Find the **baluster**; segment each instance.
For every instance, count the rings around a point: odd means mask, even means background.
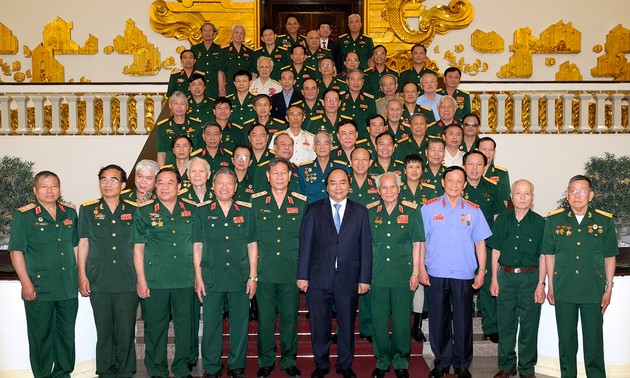
[[[112,95],[106,94],[99,97],[102,99],[103,107],[102,127],[100,133],[104,135],[108,135],[112,133],[111,107]]]
[[[578,96],[579,100],[580,107],[579,114],[579,124],[578,131],[583,133],[587,133],[591,131],[591,128],[589,124],[589,105],[592,98],[591,94],[587,93],[583,93]],[[597,132],[605,132],[606,130],[602,130],[596,129]]]
[[[541,129],[539,122],[539,101],[542,96],[538,93],[529,93],[530,113],[530,122],[529,131],[533,133],[540,133]]]
[[[128,115],[129,113],[128,108],[128,104],[129,96],[123,94],[118,97],[120,104],[120,124],[117,134],[121,134],[123,135],[129,133],[129,119]]]
[[[623,131],[622,118],[622,101],[626,95],[617,93],[612,95],[612,123],[611,132],[615,132],[615,133]]]
[[[557,133],[558,131],[555,116],[555,102],[559,97],[559,95],[550,93],[545,96],[547,100],[547,114],[546,116],[547,120],[547,124],[544,130],[548,133]]]
[[[135,96],[136,102],[136,109],[137,121],[135,133],[137,135],[142,135],[146,134],[146,129],[145,122],[146,124],[145,116],[146,112],[145,111],[145,107],[146,95],[139,94]]]
[[[157,125],[158,118],[161,113],[162,109],[162,102],[164,98],[164,96],[159,94],[157,95],[152,96],[154,103],[153,119],[154,123],[154,128],[156,123]]]
[[[562,94],[563,108],[563,124],[561,130],[563,132],[571,132],[575,129],[572,123],[572,105],[573,107],[572,101],[575,95],[571,94]]]
[[[504,133],[509,131],[505,124],[505,119],[506,115],[505,106],[506,100],[508,97],[508,95],[501,93],[496,95],[497,102],[496,100],[496,112],[497,126],[495,130],[496,133]]]
[[[76,95],[72,94],[65,99],[68,103],[68,128],[66,132],[67,135],[75,135],[79,134],[78,123],[78,103],[79,99]]]
[[[596,105],[596,114],[595,131],[600,132],[606,132],[607,128],[605,123],[606,113],[606,100],[609,96],[606,94],[599,93],[595,95]]]
[[[521,133],[525,130],[523,126],[522,117],[522,101],[525,96],[521,93],[517,93],[512,95],[513,105],[513,124],[512,133]]]
[[[94,106],[95,96],[92,95],[82,96],[86,103],[85,128],[83,133],[87,135],[92,135],[96,133],[95,124]]]
[[[18,115],[16,133],[21,135],[28,133],[27,124],[28,119],[27,110],[27,104],[28,98],[23,95],[18,95],[13,97],[16,103],[17,107],[17,113]]]
[[[7,96],[0,96],[0,134],[11,134],[11,126],[10,107],[11,97]]]
[[[61,96],[54,94],[49,97],[48,99],[51,103],[52,112],[51,117],[52,125],[51,123],[51,128],[49,132],[50,134],[57,135],[62,133],[61,126],[61,100],[62,100]]]
[[[34,115],[35,123],[32,131],[34,135],[35,134],[39,135],[43,134],[45,130],[44,125],[44,96],[39,95],[35,95],[30,97],[34,104],[34,109],[35,113]]]
[[[483,93],[484,94],[479,94],[480,104],[480,121],[481,125],[480,130],[481,133],[488,133],[492,131],[489,124],[489,100],[491,97],[491,95]]]

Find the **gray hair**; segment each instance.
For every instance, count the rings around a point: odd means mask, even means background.
[[[378,189],[380,189],[381,183],[384,178],[391,177],[395,178],[395,179],[397,186],[401,186],[401,176],[394,172],[389,171],[379,175],[375,178],[376,185]]]
[[[514,182],[511,187],[511,192],[514,192],[514,189],[517,184],[521,183],[525,183],[529,184],[532,195],[534,192],[534,184],[528,180],[526,179],[519,179]]]
[[[327,137],[329,140],[330,145],[332,146],[332,135],[326,131],[324,130],[320,130],[316,135],[314,139],[315,145],[317,142],[317,141],[323,137]]]
[[[393,78],[395,83],[398,84],[398,77],[392,74],[388,74],[390,73],[384,75],[380,78],[379,82],[382,86],[383,79],[386,78]]]
[[[169,98],[169,106],[171,105],[174,100],[178,98],[182,98],[186,101],[186,105],[188,105],[188,100],[187,96],[183,92],[178,90],[179,91],[175,91]]]
[[[210,25],[215,33],[217,33],[217,29],[213,23],[208,21],[207,21],[203,23],[200,28],[200,32],[202,32],[205,26]]]
[[[148,159],[143,159],[136,164],[135,168],[135,172],[151,172],[155,175],[157,175],[159,168],[158,163],[152,160]]]
[[[232,33],[236,28],[240,27],[243,28],[244,31],[246,31],[245,27],[241,24],[234,24],[231,29]]]
[[[226,174],[230,176],[234,179],[235,184],[238,184],[238,178],[234,171],[230,169],[227,167],[221,167],[220,169],[216,171],[213,177],[213,183],[215,182],[218,176],[222,174]]]
[[[443,95],[438,101],[437,106],[438,108],[441,107],[444,102],[445,101],[447,100],[452,101],[453,106],[457,106],[457,102],[456,101],[452,96],[448,95]]]
[[[362,78],[364,78],[364,72],[357,68],[354,68],[347,71],[347,78],[349,78],[351,74],[356,73],[360,73]]]
[[[437,82],[437,75],[435,73],[431,72],[427,72],[423,74],[420,79],[420,83],[422,83],[424,78],[426,77],[430,77],[431,76],[435,78]]]
[[[360,15],[355,13],[356,14],[352,14],[348,16],[348,21],[353,17],[355,17],[359,19],[360,22],[362,20]]]
[[[257,59],[257,68],[261,67],[260,66],[261,61],[265,61],[265,60],[269,62],[270,63],[270,67],[273,71],[274,62],[273,61],[270,57],[264,56],[262,56]]]
[[[187,164],[186,169],[189,170],[191,166],[194,162],[201,162],[204,167],[209,174],[211,174],[211,168],[208,162],[204,158],[198,157],[194,157],[190,159]]]

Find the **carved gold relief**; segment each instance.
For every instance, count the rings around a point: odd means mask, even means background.
[[[546,59],[545,57],[545,65],[549,67],[550,67],[556,64],[555,58],[551,57],[547,57]]]
[[[472,33],[471,38],[471,43],[474,50],[481,53],[499,53],[504,51],[504,40],[499,34],[494,31],[489,32],[485,32],[479,29],[477,29]]]
[[[0,54],[7,55],[13,55],[17,53],[19,48],[19,43],[17,37],[13,35],[13,32],[2,23],[0,23]]]
[[[160,54],[159,49],[149,42],[144,34],[140,29],[136,27],[135,22],[131,19],[126,20],[126,27],[124,32],[124,36],[119,35],[113,39],[113,50],[121,54],[133,54],[133,64],[123,67],[123,73],[128,75],[139,76],[148,76],[157,74],[161,70]]]
[[[630,31],[619,24],[607,34],[604,49],[605,53],[597,58],[597,66],[591,69],[591,75],[594,77],[611,77],[617,80],[630,80],[630,66],[624,54],[630,52]]]
[[[565,24],[562,20],[550,26],[541,33],[539,43],[534,48],[534,53],[579,53],[581,50],[581,32],[573,27],[571,22]]]
[[[530,133],[529,128],[530,124],[530,108],[531,104],[530,101],[529,96],[524,96],[522,100],[521,116],[521,120],[524,130],[525,128],[525,133]],[[539,104],[535,103],[537,104],[533,104],[533,106],[537,106]]]
[[[602,45],[598,44],[598,45],[593,46],[593,52],[597,53],[601,53],[603,50],[603,49]]]
[[[411,55],[409,50],[405,50],[403,51],[396,51],[393,55],[388,56],[387,65],[392,68],[400,72],[408,69],[412,67],[413,61],[412,63]],[[434,71],[438,73],[438,76],[442,76],[441,75],[439,68],[435,60],[430,60],[427,56],[425,59],[425,67]]]
[[[33,76],[31,82],[34,83],[57,82],[64,82],[64,66],[54,58],[53,52],[49,47],[39,44],[32,52],[32,70]]]
[[[191,44],[199,44],[202,40],[200,30],[201,25],[206,21],[212,22],[218,30],[215,42],[219,45],[227,44],[231,39],[231,27],[235,24],[242,24],[245,28],[248,37],[245,41],[246,44],[258,46],[260,24],[259,1],[244,2],[227,0],[188,0],[172,2],[157,0],[152,3],[150,10],[150,25],[154,31],[168,37],[173,37],[179,40],[188,40]]]
[[[533,72],[532,47],[536,45],[538,41],[531,33],[531,29],[527,27],[517,29],[514,33],[514,43],[509,48],[514,53],[509,59],[509,63],[501,67],[497,74],[498,77],[503,78],[530,78]]]
[[[559,71],[556,73],[555,78],[556,81],[581,81],[583,78],[577,65],[568,61],[566,61],[559,66]]]
[[[71,31],[73,27],[73,22],[67,22],[57,16],[56,20],[44,26],[43,35],[43,44],[51,49],[54,54],[87,54],[92,55],[98,53],[98,39],[90,33],[89,36],[83,47],[81,47],[71,39]]]
[[[452,51],[448,50],[444,54],[443,58],[448,61],[450,66],[459,68],[461,72],[468,74],[471,76],[476,76],[480,72],[485,72],[488,68],[488,64],[477,59],[472,63],[466,63],[465,58],[463,57],[458,58]],[[455,50],[463,50],[463,46],[459,45],[455,46]]]

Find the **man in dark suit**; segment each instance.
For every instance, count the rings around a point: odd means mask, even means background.
[[[326,181],[329,198],[323,199],[309,205],[301,226],[297,282],[298,287],[309,294],[311,335],[316,368],[310,377],[317,378],[323,377],[329,372],[330,366],[329,357],[330,351],[333,302],[336,308],[338,327],[337,339],[338,355],[335,370],[344,377],[357,377],[351,368],[354,350],[354,336],[353,332],[358,300],[358,295],[366,293],[370,288],[372,258],[371,235],[367,210],[364,206],[347,199],[351,179],[343,169],[334,169],[328,176]]]
[[[302,93],[294,88],[296,81],[294,74],[291,70],[284,70],[281,74],[280,84],[283,90],[271,97],[271,117],[284,120],[286,115],[287,109],[292,105],[300,104],[304,99]]]
[[[319,23],[318,27],[318,31],[320,36],[320,47],[323,48],[329,49],[332,53],[337,71],[337,73],[341,72],[342,68],[342,59],[341,54],[339,48],[338,42],[329,38],[332,32],[331,26],[328,21],[324,21]]]

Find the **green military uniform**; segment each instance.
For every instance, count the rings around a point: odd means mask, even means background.
[[[184,93],[187,97],[191,96],[189,89],[189,77],[183,69],[174,69],[169,78],[168,86],[167,91],[167,96],[169,97],[176,91],[180,91]],[[198,73],[203,74],[202,71]]]
[[[411,154],[418,154],[426,163],[426,157],[427,139],[426,137],[419,143],[416,141],[410,131],[408,137],[400,139],[397,144],[396,149],[394,155],[394,159],[399,160],[403,162],[405,157]]]
[[[268,170],[268,165],[271,160],[267,160],[260,163],[254,173],[252,181],[252,186],[255,193],[264,191],[268,191],[270,189],[270,185],[268,180],[266,174]],[[299,167],[289,161],[290,167],[290,177],[289,179],[288,190],[292,192],[300,192],[299,179],[297,172],[298,168]]]
[[[205,98],[200,102],[198,103],[190,96],[188,100],[188,109],[187,116],[195,118],[200,120],[202,126],[209,122],[215,122],[216,118],[213,112],[214,106],[214,100],[210,98]]]
[[[427,164],[423,170],[421,177],[421,182],[426,184],[433,185],[435,189],[434,197],[440,196],[445,192],[442,185],[442,181],[446,166],[441,166],[435,175]]]
[[[230,122],[239,125],[244,125],[248,121],[257,117],[255,112],[253,108],[252,100],[254,96],[248,92],[242,103],[236,94],[231,93],[226,97],[232,102],[232,112],[229,119]],[[243,132],[245,135],[245,141],[247,138],[247,133],[244,129]]]
[[[342,146],[338,146],[333,149],[330,154],[330,159],[331,159],[336,162],[347,166],[350,166],[351,162],[350,163],[350,158],[344,151],[341,147]]]
[[[252,180],[253,185],[255,179],[257,170],[261,169],[261,166],[263,170],[266,170],[266,164],[275,157],[275,152],[267,148],[258,160],[254,153],[251,157],[252,162],[248,170],[248,175]]]
[[[475,140],[470,149],[469,150],[467,146],[465,140],[462,139],[462,142],[459,147],[460,150],[466,153],[476,149],[477,144],[480,138],[478,137],[480,136],[476,136]],[[510,193],[508,190],[508,198]],[[509,184],[508,187],[509,189]]]
[[[269,135],[273,135],[279,132],[287,130],[286,122],[282,120],[277,118],[272,118],[270,117],[264,125]],[[243,125],[243,130],[248,130],[257,123],[260,123],[259,119],[255,118],[248,121]],[[268,148],[272,148],[272,138],[269,139],[267,146]]]
[[[211,170],[211,178],[220,168],[225,167],[233,169],[232,160],[232,153],[223,149],[219,148],[214,157],[210,155],[207,149],[203,149],[197,156],[202,158],[206,160],[210,166]]]
[[[197,194],[192,186],[188,188],[181,190],[178,194],[179,199],[185,199],[190,202],[191,201],[197,204],[203,203],[213,199],[214,195],[211,189],[212,184],[209,180],[206,185],[206,191],[203,198],[199,198]]]
[[[530,210],[519,222],[513,210],[508,210],[497,217],[492,229],[492,235],[487,241],[488,246],[499,251],[500,255],[498,261],[501,267],[498,272],[499,294],[497,298],[497,307],[501,309],[497,314],[497,322],[499,337],[498,352],[499,350],[498,364],[499,370],[514,370],[517,365],[517,356],[515,351],[517,328],[520,328],[518,342],[518,370],[521,375],[534,374],[534,369],[537,359],[537,339],[541,305],[534,302],[534,293],[537,287],[539,278],[539,272],[538,268],[545,222],[544,218]],[[515,268],[522,268],[520,273],[513,272]]]
[[[463,117],[467,114],[472,113],[471,105],[470,94],[457,88],[451,96],[455,99],[457,104],[457,108],[455,113],[454,118],[460,121],[463,121]],[[436,92],[442,96],[449,95],[444,87]]]
[[[398,84],[398,92],[402,92],[403,88],[406,83],[411,82],[417,84],[419,92],[419,95],[422,95],[424,93],[420,85],[420,80],[423,75],[427,73],[431,73],[437,76],[437,73],[434,71],[425,67],[418,72],[412,67],[400,73]]]
[[[444,128],[449,125],[447,125],[441,120],[436,122],[427,128],[426,135],[427,137],[432,138],[442,138]],[[456,119],[454,119],[452,123],[453,124],[462,126],[461,122],[460,122]]]
[[[471,201],[479,206],[489,226],[493,227],[495,215],[502,213],[505,209],[504,203],[499,196],[498,188],[496,183],[484,177],[483,176],[476,187],[468,183],[464,189],[463,195],[464,199]],[[477,305],[482,315],[482,327],[484,335],[489,335],[497,332],[497,321],[496,316],[497,312],[496,297],[492,297],[489,290],[492,278],[491,260],[492,251],[487,246],[486,251],[487,251],[486,268],[488,272],[483,286],[479,289]]]
[[[368,170],[368,174],[374,179],[378,176],[386,172],[385,168],[379,163],[377,159],[375,159],[370,166]],[[404,168],[402,162],[392,159],[387,169],[387,172],[393,172],[397,174],[404,180]]]
[[[402,123],[402,119],[399,123],[395,133],[393,132],[393,128],[389,125],[389,121],[386,122],[386,131],[392,135],[394,136],[394,140],[396,144],[404,139],[408,138],[411,134],[410,125],[406,123]]]
[[[365,206],[377,200],[378,200],[379,196],[375,181],[368,176],[360,187],[352,174],[351,173],[350,185],[350,189],[348,197],[351,200],[359,203]]]
[[[249,202],[233,202],[226,216],[218,202],[212,201],[199,208],[204,224],[204,241],[203,256],[200,264],[206,292],[204,300],[202,349],[203,368],[207,374],[217,373],[222,369],[221,358],[222,350],[223,312],[226,299],[230,316],[230,349],[228,357],[228,370],[245,368],[249,309],[250,301],[246,289],[246,281],[256,272],[250,272],[250,268],[247,245],[257,241],[255,217]]]
[[[497,185],[499,192],[499,198],[504,201],[510,201],[510,196],[511,192],[509,174],[506,168],[494,165],[494,162],[491,162],[489,166],[484,175],[484,176],[493,181],[497,183]]]
[[[341,97],[341,104],[339,110],[339,114],[355,121],[358,127],[358,137],[360,139],[369,137],[366,126],[368,117],[376,113],[376,107],[374,99],[374,96],[368,93],[364,92],[358,95],[354,100],[349,92],[342,96]]]
[[[299,182],[299,192],[307,196],[309,204],[327,197],[327,193],[326,178],[331,171],[339,168],[347,171],[348,167],[332,160],[329,160],[325,167],[320,165],[319,161],[316,159],[311,162],[305,162],[300,165],[298,170]]]
[[[245,145],[244,134],[243,127],[234,123],[228,122],[222,131],[222,135],[220,144],[220,148],[233,153],[236,146],[241,145]]]
[[[377,157],[376,150],[374,144],[369,136],[368,138],[359,139],[355,144],[356,148],[360,148],[359,147],[367,149],[370,152],[372,161],[377,159]]]
[[[259,58],[264,56],[272,59],[273,63],[273,68],[271,73],[270,78],[274,80],[279,81],[281,76],[281,68],[291,63],[290,61],[288,52],[286,48],[281,46],[275,45],[273,50],[270,53],[265,46],[259,48],[254,51],[253,63],[256,68],[257,64]]]
[[[150,376],[168,377],[167,348],[167,332],[170,314],[172,314],[175,334],[175,353],[171,368],[172,373],[177,377],[185,377],[190,374],[188,367],[191,357],[193,341],[193,328],[194,284],[195,278],[193,262],[193,243],[202,242],[201,221],[194,202],[183,199],[177,201],[172,213],[157,199],[144,204],[136,210],[131,241],[136,244],[144,244],[144,268],[146,280],[151,295],[141,301],[146,347],[145,365]]]
[[[315,52],[311,52],[307,47],[306,50],[306,56],[304,64],[313,68],[317,71],[319,70],[319,61],[325,57],[332,58],[332,52],[328,49],[322,48],[318,48]],[[334,59],[333,62],[334,65]]]
[[[307,41],[305,36],[298,34],[297,39],[293,39],[293,37],[289,34],[284,34],[276,36],[276,44],[283,47],[290,53],[291,49],[294,45],[299,44],[303,46],[307,49]]]
[[[368,68],[368,62],[371,57],[374,46],[372,38],[364,34],[359,34],[357,38],[354,40],[350,34],[343,34],[338,39],[339,48],[343,60],[349,52],[354,52],[358,55],[360,62],[359,69],[364,70]],[[345,65],[342,70],[345,71]]]
[[[303,126],[304,130],[311,133],[315,135],[320,131],[325,131],[331,134],[333,147],[335,146],[339,146],[339,142],[336,131],[336,127],[339,122],[343,120],[352,120],[352,118],[346,115],[341,114],[338,110],[337,116],[333,124],[325,114],[314,116],[307,120]]]
[[[313,67],[309,66],[304,63],[301,69],[298,71],[293,64],[288,65],[281,67],[281,71],[291,71],[295,78],[296,82],[293,88],[296,91],[301,91],[303,82],[307,79],[313,79],[317,81],[321,80],[321,75],[319,71]]]
[[[137,191],[135,190],[130,189],[126,189],[121,192],[121,200],[131,201],[130,202],[130,204],[137,207]],[[146,200],[155,199],[155,194],[151,193],[150,197],[145,199],[148,199]]]
[[[201,148],[205,145],[201,136],[201,121],[197,119],[186,117],[186,118],[183,124],[176,124],[172,117],[158,122],[156,126],[157,140],[156,152],[162,152],[166,153],[165,164],[175,164],[175,156],[173,153],[171,148],[172,140],[179,135],[186,135],[193,141],[193,150]]]
[[[28,334],[31,369],[35,377],[69,377],[74,368],[75,358],[75,324],[78,308],[77,294],[78,290],[77,268],[74,249],[79,244],[76,227],[77,217],[75,209],[70,205],[60,202],[56,204],[55,220],[42,205],[36,201],[18,209],[13,218],[8,249],[12,253],[23,253],[27,272],[36,290],[36,298],[31,301],[24,301]]]
[[[132,201],[120,201],[113,214],[104,199],[100,198],[83,204],[81,208],[78,226],[78,236],[89,240],[89,252],[86,263],[85,271],[90,284],[90,297],[97,333],[96,358],[96,374],[102,377],[133,377],[136,371],[135,336],[135,328],[138,303],[138,296],[136,290],[136,274],[133,263],[133,246],[130,241],[134,214],[136,206]]]
[[[256,295],[259,304],[258,335],[257,342],[259,367],[274,367],[277,347],[274,335],[276,314],[278,311],[281,355],[280,366],[283,369],[296,365],[297,345],[297,327],[299,290],[296,285],[300,224],[307,207],[306,196],[293,192],[287,193],[281,205],[277,204],[271,192],[264,191],[252,195],[253,207],[256,219],[259,243],[258,284]]]
[[[194,69],[204,73],[206,84],[205,96],[214,99],[218,98],[218,73],[223,67],[221,47],[213,42],[207,50],[203,42],[192,46],[191,49],[195,55],[196,61],[194,67]],[[226,77],[226,81],[229,81]]]
[[[427,123],[427,128],[431,126],[431,125],[435,123],[435,116],[431,108],[424,106],[416,104],[413,113],[410,113],[407,106],[403,106],[402,120],[407,123],[411,124],[411,119],[414,114],[421,114],[425,116]]]
[[[386,66],[380,73],[375,67],[369,68],[364,70],[364,79],[365,81],[364,86],[364,90],[368,93],[377,98],[384,96],[380,89],[380,81],[382,77],[387,74],[393,75],[398,79],[399,75],[397,71]]]
[[[305,100],[300,103],[304,111],[305,117],[305,124],[313,117],[320,115],[324,116],[325,112],[323,106],[319,100],[318,100],[313,107],[314,108],[309,108]],[[320,91],[319,95],[321,96],[322,92]]]
[[[584,358],[587,377],[606,377],[603,350],[603,315],[601,309],[601,302],[606,286],[606,278],[604,260],[618,255],[619,251],[612,214],[589,206],[580,224],[571,208],[562,208],[549,213],[546,221],[542,245],[542,253],[556,256],[552,281],[555,300],[555,311],[559,342],[560,368],[562,377],[577,377],[576,356],[578,348],[577,327],[578,311],[582,327]]]
[[[322,78],[318,82],[319,93],[318,95],[321,100],[324,94],[327,90],[332,89],[337,90],[341,95],[345,94],[348,90],[347,83],[343,80],[339,79],[338,77],[334,77],[331,82],[327,87]]]
[[[420,205],[431,199],[435,197],[435,186],[430,184],[424,183],[419,183],[414,192],[411,188],[407,183],[402,183],[399,195],[399,199],[411,202]]]
[[[221,48],[221,54],[222,66],[221,71],[223,71],[225,75],[226,87],[226,93],[233,93],[235,89],[233,82],[233,77],[236,72],[240,70],[244,70],[250,72],[254,72],[256,65],[253,59],[254,53],[252,49],[243,44],[241,46],[241,50],[238,52],[233,43],[231,43]]]
[[[251,195],[254,194],[254,189],[253,178],[247,173],[243,179],[243,180],[239,181],[236,193],[234,196],[234,201],[238,201],[251,202]]]
[[[414,292],[409,289],[409,281],[413,271],[413,243],[425,241],[423,222],[417,204],[403,201],[397,204],[389,215],[384,205],[378,202],[367,205],[372,233],[373,271],[371,287],[371,309],[373,321],[373,336],[374,354],[377,359],[376,368],[388,371],[391,365],[396,369],[408,369],[411,350],[410,316]],[[389,331],[390,315],[391,317],[391,338]]]

